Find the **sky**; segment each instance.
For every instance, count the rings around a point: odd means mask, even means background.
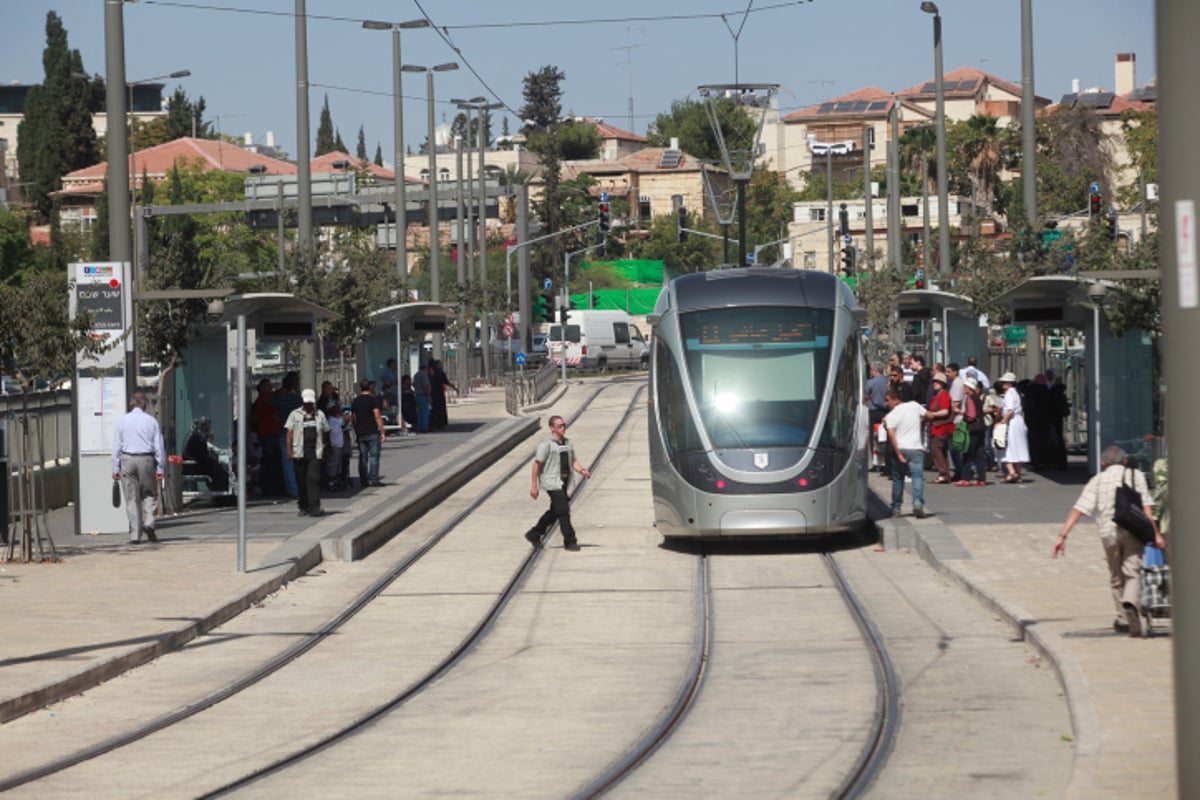
[[[506,105],[493,116],[492,135],[500,135],[502,115],[516,133],[525,76],[551,65],[563,72],[563,113],[592,117],[641,135],[675,100],[696,99],[696,86],[739,82],[779,84],[778,104],[782,114],[869,86],[897,92],[933,78],[933,19],[916,0],[608,0],[602,3],[462,0],[307,0],[311,142],[327,95],[333,121],[352,153],[362,125],[370,158],[379,142],[389,165],[393,146],[392,49],[390,32],[362,29],[362,20],[401,22],[426,17],[434,28],[401,31],[402,62],[422,66],[458,61],[460,70],[435,75],[435,118],[449,123],[457,112],[449,99],[482,97]],[[207,119],[232,136],[250,132],[258,144],[269,130],[286,153],[296,153],[295,0],[142,0],[124,4],[126,79],[133,81],[186,69],[192,76],[167,83],[165,96],[181,85],[191,98],[204,97]],[[1033,0],[1035,92],[1056,102],[1077,78],[1083,87],[1113,87],[1116,53],[1134,52],[1139,86],[1156,78],[1153,0]],[[86,71],[104,75],[104,0],[0,0],[0,82],[40,83],[46,13],[53,10],[63,19],[72,49],[80,49]],[[940,0],[945,72],[967,65],[1020,85],[1020,0]],[[404,73],[404,144],[413,150],[425,139],[429,117],[424,74]]]

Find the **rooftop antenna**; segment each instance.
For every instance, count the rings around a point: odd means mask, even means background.
[[[746,187],[752,175],[755,162],[761,153],[761,138],[767,114],[780,84],[752,84],[736,83],[700,86],[697,90],[704,103],[713,132],[721,151],[722,160],[730,177],[738,187],[737,206],[739,225],[739,265],[746,266],[746,230],[745,205]]]
[[[626,54],[625,63],[627,67],[628,83],[628,130],[632,133],[636,133],[634,126],[634,106],[632,49],[643,47],[645,45],[637,44],[626,44],[626,45],[609,49],[614,50],[625,50]],[[627,34],[631,33],[632,29],[627,27]]]

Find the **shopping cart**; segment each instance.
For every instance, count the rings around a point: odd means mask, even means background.
[[[1143,636],[1148,637],[1153,635],[1154,620],[1171,619],[1170,582],[1170,566],[1164,563],[1163,551],[1148,545],[1145,550],[1139,581],[1140,585],[1139,600],[1140,609],[1143,620]]]

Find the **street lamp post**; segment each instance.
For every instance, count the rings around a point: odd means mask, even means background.
[[[455,62],[449,62],[429,67],[407,64],[401,66],[401,72],[422,72],[426,74],[428,124],[427,143],[429,167],[428,186],[428,210],[430,233],[430,293],[432,302],[440,302],[440,255],[439,216],[437,194],[436,123],[434,104],[434,73],[439,72],[457,70],[459,65]],[[435,336],[435,357],[441,358],[441,336]]]
[[[939,275],[949,280],[950,272],[948,194],[946,155],[944,91],[941,20],[938,6],[929,0],[925,0],[920,7],[923,12],[934,15],[934,43],[936,150],[939,208],[938,213],[939,235]]]
[[[363,28],[373,30],[390,30],[392,34],[394,122],[395,219],[396,245],[396,272],[403,285],[407,289],[406,184],[404,165],[402,74],[401,63],[400,30],[428,27],[428,21],[422,18],[399,23],[368,20],[362,23]]]
[[[468,99],[452,98],[451,102],[455,104],[456,108],[465,112],[464,140],[465,158],[465,197],[464,201],[466,214],[466,278],[468,282],[473,282],[473,264],[475,248],[474,226],[472,221],[474,217],[473,202],[474,194],[472,190],[472,151],[470,146],[471,126],[471,111],[481,108],[479,104],[484,102],[487,98],[480,96]]]

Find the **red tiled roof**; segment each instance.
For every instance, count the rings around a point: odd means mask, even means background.
[[[638,143],[645,143],[647,139],[643,137],[608,124],[600,120],[595,120],[588,118],[584,118],[583,122],[594,127],[602,139],[613,139],[633,142]]]
[[[263,166],[267,175],[289,175],[297,173],[294,164],[247,151],[236,145],[221,141],[184,137],[176,140],[138,151],[131,155],[131,161],[138,180],[143,172],[152,175],[165,175],[181,158],[191,163],[198,160],[203,170],[221,170],[235,172],[248,172],[251,166]],[[96,179],[101,179],[107,174],[107,161],[69,173],[63,177],[64,185]]]
[[[378,180],[394,181],[395,173],[371,162],[360,160],[344,152],[334,151],[310,160],[311,172],[315,174],[335,173],[341,171],[333,167],[334,162],[341,161],[348,161],[355,169],[364,169]]]
[[[964,66],[943,74],[943,82],[948,83],[975,80],[976,84],[970,89],[965,90],[951,89],[945,89],[945,96],[956,97],[973,96],[979,92],[984,82],[997,86],[1018,97],[1022,97],[1022,90],[1020,86],[973,67]],[[925,86],[934,82],[934,77],[897,93],[901,97],[907,98],[914,97],[933,97],[936,90],[923,91]],[[1035,103],[1039,101],[1045,103],[1050,102],[1048,98],[1035,95]]]
[[[827,103],[838,103],[860,101],[889,101],[886,109],[871,112],[849,113],[836,114],[836,118],[861,117],[886,117],[890,111],[895,98],[891,93],[877,87],[866,87],[844,95],[821,102],[783,116],[783,121],[792,121],[819,117],[831,120],[835,115],[817,113],[822,106]]]

